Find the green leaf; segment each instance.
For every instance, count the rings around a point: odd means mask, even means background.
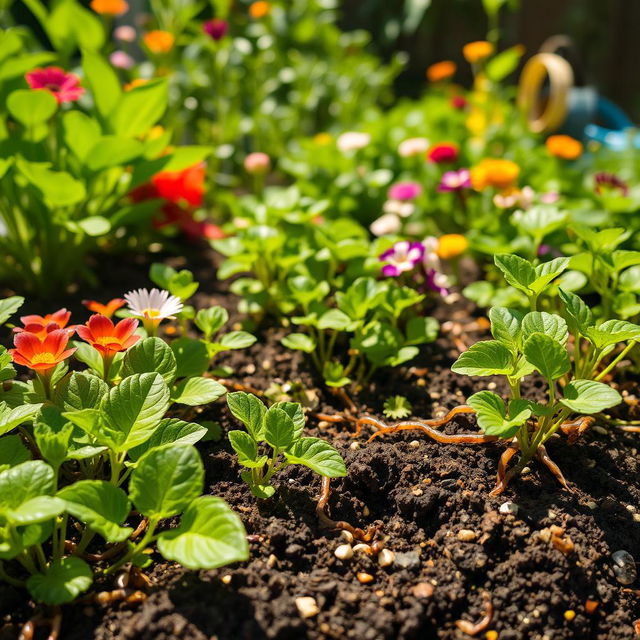
[[[489,316],[491,323],[491,331],[494,338],[509,348],[513,353],[517,353],[520,340],[521,325],[524,314],[517,310],[510,309],[503,307],[492,307],[489,311]]]
[[[572,381],[564,387],[563,392],[564,397],[559,402],[577,413],[586,414],[595,414],[622,403],[622,397],[617,391],[608,385],[603,383],[591,380],[582,380],[578,379]]]
[[[31,459],[31,454],[18,435],[9,435],[4,437],[0,438],[0,469],[7,467],[13,467],[18,465]]]
[[[129,489],[131,499],[137,510],[147,517],[158,519],[168,518],[183,512],[191,502],[201,494],[204,481],[204,468],[200,457],[194,446],[187,444],[170,444],[163,447],[151,449],[139,462],[131,477]]]
[[[295,350],[300,350],[309,353],[314,352],[317,346],[314,340],[306,334],[300,333],[292,333],[281,338],[281,343],[287,348]]]
[[[398,420],[408,417],[412,411],[412,406],[406,397],[398,395],[394,395],[385,400],[383,410],[384,415],[391,419]]]
[[[574,293],[566,291],[560,288],[559,295],[565,306],[564,308],[569,317],[568,320],[573,332],[574,330],[584,334],[589,327],[593,326],[594,322],[593,315],[590,308],[586,304],[579,296]]]
[[[197,312],[195,319],[195,324],[203,333],[206,339],[208,339],[215,334],[225,325],[228,320],[228,312],[222,307],[218,306],[214,306],[207,309],[202,309]]]
[[[226,388],[219,383],[209,378],[197,377],[193,377],[181,381],[172,392],[171,399],[174,402],[191,406],[198,406],[214,402],[223,396],[226,392]]]
[[[0,402],[0,435],[7,433],[23,423],[31,421],[37,413],[42,405],[40,404],[29,404],[21,405],[11,410],[4,402]]]
[[[96,52],[85,50],[82,56],[82,64],[84,72],[91,89],[96,107],[101,117],[106,120],[119,102],[122,95],[122,90],[116,73],[106,60],[102,56]]]
[[[169,406],[169,389],[159,373],[145,373],[133,375],[123,379],[118,386],[112,388],[102,401],[101,408],[104,418],[104,428],[113,442],[112,449],[117,452],[124,452],[146,441],[157,427]]]
[[[530,286],[533,292],[537,294],[541,293],[549,283],[565,271],[569,264],[570,258],[564,257],[560,257],[541,264],[535,267],[535,273],[536,277],[534,281]]]
[[[568,266],[570,259],[565,257],[560,257],[534,267],[530,262],[514,254],[503,254],[494,256],[494,262],[503,273],[506,280],[509,284],[528,294],[540,294],[549,283],[563,272]]]
[[[73,344],[76,349],[74,356],[76,360],[82,362],[92,369],[98,376],[102,377],[104,365],[102,357],[96,349],[87,343],[79,341],[74,341]]]
[[[111,231],[111,225],[108,219],[101,216],[90,216],[77,221],[77,226],[85,232],[89,237],[99,237],[105,235]]]
[[[265,438],[268,444],[275,448],[286,448],[291,444],[294,438],[295,427],[292,418],[283,410],[277,407],[271,407],[267,412],[265,418]]]
[[[493,435],[506,439],[513,438],[520,427],[530,418],[532,413],[526,400],[520,402],[514,401],[510,402],[509,412],[510,416],[508,417],[503,399],[489,391],[482,391],[469,396],[468,403],[476,412],[478,425],[488,435]]]
[[[0,300],[0,325],[5,324],[11,317],[24,303],[24,297],[18,296],[12,296]]]
[[[74,517],[86,525],[94,532],[99,534],[108,542],[121,542],[127,539],[132,532],[132,528],[120,526],[130,514],[130,504],[126,494],[123,490],[105,481],[99,480],[79,480],[57,492],[57,497],[63,500],[66,506],[65,510]]]
[[[229,409],[234,417],[242,422],[256,442],[260,442],[264,440],[265,430],[265,418],[267,411],[266,406],[254,395],[243,392],[235,392],[227,394],[226,398]]]
[[[243,466],[249,468],[259,468],[264,466],[268,459],[265,454],[258,459],[258,451],[257,444],[250,434],[244,431],[238,430],[231,430],[228,434],[229,440],[231,445],[238,457],[238,462]]]
[[[309,468],[321,475],[327,477],[342,477],[348,475],[344,461],[338,451],[326,442],[318,438],[308,437],[303,437],[293,443],[289,449],[284,452],[287,461],[292,464],[300,464]]]
[[[9,94],[6,103],[7,108],[12,117],[28,129],[46,122],[57,111],[57,102],[52,93],[46,90],[40,90],[20,89]]]
[[[306,422],[304,411],[300,403],[281,401],[282,402],[277,402],[272,405],[271,409],[275,408],[283,410],[292,419],[294,426],[294,438],[298,438],[303,434]]]
[[[72,556],[56,561],[48,567],[44,574],[33,574],[27,581],[27,587],[34,600],[49,605],[59,605],[71,602],[81,593],[87,590],[93,582],[93,574],[89,565],[77,556]]]
[[[177,370],[176,359],[172,350],[163,339],[155,337],[150,337],[138,342],[128,349],[123,358],[121,372],[122,378],[137,374],[156,372],[162,376],[167,385],[172,385],[176,378]]]
[[[58,402],[65,411],[72,411],[95,408],[99,407],[102,398],[107,394],[109,389],[106,383],[101,379],[94,375],[83,372],[73,372],[70,377],[64,380],[56,389],[56,395]]]
[[[340,362],[332,361],[325,361],[323,368],[323,377],[326,385],[335,388],[340,388],[350,383],[351,379],[344,374],[345,370],[344,366]]]
[[[338,331],[346,331],[350,329],[352,322],[346,314],[338,309],[331,309],[322,314],[318,321],[318,329],[322,330],[331,329]],[[296,347],[288,347],[292,349]]]
[[[602,349],[620,342],[625,342],[631,340],[640,341],[640,326],[621,320],[608,320],[596,327],[590,327],[586,329],[585,335],[594,345],[597,349]]]
[[[123,138],[113,135],[106,135],[99,138],[86,156],[86,165],[89,170],[93,172],[98,172],[112,167],[121,166],[129,164],[137,158],[142,156],[144,149],[144,145],[140,142],[134,139]]]
[[[407,335],[406,345],[416,345],[430,343],[437,338],[440,328],[439,322],[435,318],[431,317],[414,316],[407,321],[406,330],[406,337]]]
[[[120,96],[108,118],[113,131],[120,136],[134,137],[144,134],[156,124],[167,108],[168,94],[168,86],[166,80],[158,78],[124,93]]]
[[[487,62],[485,69],[488,78],[494,82],[500,82],[515,71],[525,50],[522,45],[517,45],[502,51]]]
[[[37,163],[27,161],[19,157],[16,161],[16,166],[22,175],[40,195],[47,205],[53,207],[62,207],[76,204],[85,198],[86,192],[84,184],[72,177],[69,173],[61,171],[54,171],[48,168],[48,163]]]
[[[73,426],[67,419],[63,417],[60,411],[57,407],[49,406],[43,406],[36,418],[34,428],[34,435],[36,443],[44,459],[55,468],[59,467],[66,459],[70,439],[74,430]]]
[[[233,331],[222,336],[219,342],[225,349],[239,349],[246,348],[254,344],[257,339],[254,335],[244,331]]]
[[[130,450],[128,454],[132,461],[136,462],[150,449],[172,443],[187,444],[194,444],[204,438],[208,431],[206,427],[192,422],[188,422],[175,418],[164,418],[159,424],[149,439],[142,444]]]
[[[62,120],[62,125],[64,141],[67,146],[73,153],[77,159],[83,162],[101,135],[101,131],[99,123],[95,120],[81,111],[74,110],[63,113]]]
[[[176,378],[200,376],[207,371],[210,359],[206,344],[200,340],[196,340],[184,337],[174,341],[170,345],[176,359],[177,367]]]
[[[561,343],[549,336],[541,333],[534,333],[525,342],[523,348],[523,352],[528,361],[540,372],[542,376],[551,381],[561,377],[570,370],[571,364],[566,348]]]
[[[560,315],[534,311],[529,313],[523,318],[521,328],[523,342],[532,334],[537,332],[542,333],[551,337],[559,342],[564,346],[567,344],[569,335],[567,323]]]
[[[202,496],[193,501],[182,516],[179,526],[175,529],[160,533],[157,543],[158,549],[167,560],[179,562],[183,566],[189,569],[212,569],[249,559],[249,551],[245,528],[240,519],[222,499],[211,496]]]
[[[452,366],[451,370],[456,373],[472,376],[507,375],[511,373],[514,367],[513,355],[509,349],[503,343],[496,341],[481,341],[471,346],[467,351],[463,352]]]

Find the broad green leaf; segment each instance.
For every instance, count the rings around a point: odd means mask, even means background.
[[[87,590],[93,582],[93,574],[89,565],[77,556],[70,556],[55,562],[49,566],[44,574],[38,573],[29,577],[27,581],[27,587],[34,600],[49,605],[59,605],[71,602],[80,594]]]
[[[69,446],[70,439],[74,430],[73,426],[67,419],[63,417],[60,411],[57,407],[49,406],[44,405],[36,417],[33,432],[37,446],[44,459],[55,468],[59,467],[66,459]]]
[[[74,356],[76,360],[82,362],[95,372],[98,376],[102,377],[104,366],[102,357],[98,351],[88,343],[78,341],[74,341],[73,344],[76,349]]]
[[[101,135],[101,131],[100,126],[97,121],[79,110],[72,110],[63,114],[62,119],[62,125],[64,141],[67,146],[78,159],[83,162]]]
[[[66,411],[75,411],[85,409],[95,409],[99,406],[103,397],[107,394],[109,389],[106,383],[100,377],[83,372],[74,372],[57,389],[57,396],[62,407]]]
[[[340,362],[334,361],[325,361],[322,374],[326,385],[335,388],[340,388],[350,383],[351,379],[345,375],[345,368]]]
[[[147,517],[158,519],[168,518],[183,512],[192,501],[202,493],[204,479],[204,468],[200,457],[194,446],[187,444],[171,444],[150,450],[139,462],[131,477],[129,487],[130,497],[137,510]]]
[[[463,352],[452,366],[451,370],[456,373],[472,376],[507,375],[511,373],[514,367],[514,362],[513,355],[507,346],[495,340],[493,341],[482,341],[474,344],[467,351]]]
[[[206,372],[209,366],[210,359],[206,344],[200,340],[196,340],[184,337],[174,341],[170,345],[176,360],[177,366],[176,379],[188,377],[200,376]]]
[[[215,334],[225,325],[228,320],[228,312],[222,307],[218,306],[214,306],[207,309],[202,309],[197,312],[195,319],[195,324],[203,333],[206,339],[208,339]]]
[[[179,562],[183,566],[189,569],[212,569],[249,559],[249,551],[245,529],[240,519],[222,499],[211,496],[202,496],[192,502],[183,515],[177,528],[162,532],[157,541],[158,550],[167,560]]]
[[[219,383],[209,378],[197,377],[193,377],[181,381],[172,392],[171,397],[172,402],[193,406],[198,406],[214,402],[226,393],[226,388]]]
[[[34,417],[41,408],[42,404],[26,404],[10,409],[5,402],[0,402],[0,435],[7,433],[22,424],[26,422],[32,421]]]
[[[161,375],[168,386],[172,385],[176,378],[177,368],[176,359],[171,349],[164,340],[156,337],[149,337],[143,340],[139,341],[127,350],[122,361],[121,376],[126,377],[137,374],[157,372]]]
[[[58,498],[64,501],[66,511],[81,522],[88,526],[92,531],[99,534],[108,542],[120,542],[126,540],[133,531],[131,527],[123,527],[122,524],[130,513],[130,504],[126,494],[123,490],[105,481],[99,480],[80,480],[62,489],[56,494]]]
[[[207,428],[196,423],[188,422],[175,418],[166,418],[161,420],[151,437],[142,444],[132,449],[128,453],[129,457],[135,462],[141,458],[150,449],[173,443],[186,444],[194,444],[204,438],[207,433]]]
[[[338,309],[330,309],[321,316],[318,321],[318,328],[321,330],[332,329],[338,331],[345,331],[349,329],[352,323],[349,317],[343,312]]]
[[[530,285],[535,281],[536,277],[535,269],[530,262],[514,254],[503,254],[494,256],[494,261],[496,265],[502,272],[507,282],[511,285],[526,292],[530,292]]]
[[[640,341],[640,326],[621,320],[614,320],[608,320],[596,327],[590,327],[586,329],[585,335],[599,350],[615,344],[632,340]]]
[[[548,380],[552,381],[561,377],[570,370],[571,365],[566,348],[561,343],[549,336],[541,333],[534,333],[525,342],[523,348],[523,352],[528,361]]]
[[[102,401],[101,408],[105,430],[109,435],[113,442],[112,448],[117,452],[124,452],[146,441],[157,427],[169,406],[169,389],[159,373],[144,373],[133,375],[123,379],[118,386],[112,388]]]
[[[234,417],[243,423],[253,438],[258,442],[264,440],[266,407],[256,396],[243,392],[234,392],[227,394],[226,398],[229,409]]]
[[[338,451],[326,442],[318,438],[308,437],[304,437],[295,441],[291,447],[284,452],[287,461],[293,464],[301,464],[311,469],[315,472],[326,477],[342,477],[348,475],[344,461]]]
[[[534,311],[526,314],[522,321],[521,329],[523,342],[534,333],[542,333],[551,337],[558,341],[564,346],[567,344],[569,335],[567,323],[560,315]]]
[[[122,90],[116,73],[106,60],[102,56],[96,52],[85,50],[82,56],[82,66],[92,92],[96,107],[102,119],[106,121],[109,116],[118,104],[122,95]]]
[[[603,383],[591,380],[582,380],[578,379],[572,381],[563,388],[563,397],[560,402],[577,413],[586,414],[595,414],[622,403],[622,397],[617,391],[608,385]]]
[[[286,448],[291,444],[294,438],[295,427],[292,418],[283,410],[277,407],[271,407],[267,412],[265,418],[265,438],[269,445],[275,448]]]
[[[494,338],[509,348],[512,352],[517,353],[520,340],[520,335],[521,325],[524,314],[520,311],[503,307],[492,307],[489,311],[489,316],[491,323],[491,331]]]
[[[564,309],[569,317],[568,321],[571,326],[572,331],[577,331],[584,334],[587,329],[594,324],[593,315],[590,308],[586,304],[580,297],[574,293],[566,291],[560,288],[559,295],[565,305]]]
[[[93,172],[98,172],[108,168],[130,164],[134,160],[142,155],[144,151],[144,147],[142,143],[134,139],[128,139],[113,135],[106,135],[97,140],[86,156],[86,165],[89,170]]]
[[[241,349],[246,348],[254,344],[257,339],[254,335],[244,331],[233,331],[224,335],[220,338],[219,343],[226,349]]]
[[[31,454],[18,435],[9,435],[0,438],[0,469],[7,467],[13,467],[31,459]]]
[[[265,454],[258,459],[258,450],[256,442],[249,433],[239,430],[231,430],[228,434],[229,440],[231,445],[238,457],[238,462],[243,466],[249,468],[259,468],[264,466],[268,459]]]
[[[41,196],[48,206],[55,207],[70,206],[76,204],[85,198],[86,192],[84,184],[74,178],[68,172],[50,170],[47,163],[37,163],[18,158],[16,161],[16,165],[22,175],[35,189]]]
[[[304,412],[301,403],[287,402],[283,401],[274,403],[271,408],[277,408],[283,410],[292,419],[294,426],[294,437],[297,438],[302,436],[305,426],[306,421]]]
[[[300,333],[292,333],[281,338],[281,342],[287,349],[300,350],[310,354],[315,350],[317,345],[313,339],[306,334]]]
[[[552,206],[543,205],[534,206],[525,211],[521,211],[514,213],[514,218],[519,228],[526,233],[541,240],[547,235],[558,229],[563,227],[567,219],[567,212],[563,212]]]
[[[24,303],[24,298],[20,296],[12,296],[0,300],[0,325],[4,325]]]
[[[515,71],[525,50],[522,45],[516,45],[502,51],[489,60],[486,66],[485,70],[488,78],[494,82],[500,82]]]
[[[531,416],[531,411],[526,400],[510,402],[508,418],[504,401],[496,394],[489,391],[482,391],[469,396],[468,403],[476,412],[478,425],[488,435],[493,435],[503,438],[512,438],[518,430]]]
[[[44,90],[19,89],[9,94],[6,103],[7,108],[12,117],[28,129],[44,123],[56,112],[58,104],[55,98],[51,92]]]
[[[157,79],[132,89],[124,93],[120,96],[108,118],[110,124],[114,132],[120,136],[134,137],[144,134],[156,124],[167,108],[168,94],[168,85],[166,79]]]
[[[102,216],[90,216],[77,221],[77,226],[89,236],[92,237],[99,237],[105,235],[111,231],[111,225],[108,219],[107,219]]]
[[[431,317],[414,316],[407,321],[406,330],[406,345],[416,345],[430,343],[437,338],[440,328],[439,322],[435,318]]]

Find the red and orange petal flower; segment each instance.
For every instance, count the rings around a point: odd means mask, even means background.
[[[488,187],[492,187],[501,190],[506,190],[512,188],[516,183],[520,173],[520,168],[517,164],[510,160],[498,158],[485,158],[477,165],[471,169],[471,180],[473,188],[480,191]]]
[[[168,53],[173,47],[175,39],[174,35],[169,32],[161,30],[154,30],[146,33],[143,37],[143,41],[146,47],[153,53],[159,54],[164,53]]]
[[[255,19],[259,19],[264,17],[270,13],[271,7],[268,1],[263,0],[259,0],[252,3],[249,7],[249,13],[251,17]]]
[[[70,335],[67,330],[54,330],[47,334],[44,340],[40,340],[37,335],[25,331],[17,334],[14,339],[15,348],[9,351],[14,362],[32,369],[38,372],[45,372],[55,367],[73,354],[77,349],[66,349]]]
[[[458,157],[459,151],[458,144],[447,142],[443,142],[432,146],[427,152],[426,155],[427,160],[434,163],[451,163],[456,161]]]
[[[134,333],[138,326],[138,321],[133,318],[126,318],[115,324],[104,315],[96,314],[91,316],[86,325],[77,326],[77,332],[80,337],[87,342],[104,356],[111,357],[121,351],[125,351],[139,340],[140,336]]]
[[[47,90],[55,97],[58,104],[76,101],[84,94],[85,90],[80,84],[80,78],[74,74],[68,73],[58,67],[52,66],[44,68],[37,68],[25,74],[25,78],[31,89],[40,90]]]
[[[122,298],[115,298],[104,304],[102,304],[94,300],[85,300],[81,303],[89,310],[109,318],[113,316],[116,311],[126,304],[126,301]]]
[[[25,332],[37,335],[40,340],[44,339],[46,335],[56,330],[64,329],[71,336],[75,330],[75,326],[67,326],[71,316],[71,314],[65,307],[53,313],[44,316],[34,315],[21,316],[20,320],[24,326],[14,328],[14,333],[20,333]]]
[[[582,154],[583,146],[581,142],[567,135],[551,135],[545,142],[548,152],[559,158],[567,160],[573,160],[577,158]]]
[[[432,83],[440,82],[450,78],[455,74],[457,67],[454,61],[445,60],[433,64],[428,67],[426,71],[426,78]]]
[[[157,196],[175,204],[187,204],[196,207],[201,206],[205,189],[204,185],[205,179],[205,167],[204,163],[200,163],[179,171],[165,171],[157,173],[152,179],[152,183],[155,187],[157,192]]]
[[[92,0],[90,4],[91,9],[97,13],[102,15],[117,16],[126,13],[129,8],[128,3],[124,0]]]

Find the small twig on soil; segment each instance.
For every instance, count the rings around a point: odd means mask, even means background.
[[[259,397],[264,397],[264,391],[259,390],[253,387],[221,378],[215,378],[216,381],[229,389],[236,391],[241,391],[253,394]]]
[[[485,592],[484,594],[485,602],[485,613],[482,619],[475,624],[465,620],[458,620],[455,624],[461,631],[469,635],[474,636],[483,631],[490,625],[493,617],[493,605],[489,594]]]
[[[367,542],[371,541],[379,529],[378,525],[371,525],[365,530],[355,527],[344,521],[335,521],[330,518],[326,512],[330,495],[330,478],[322,476],[321,493],[315,509],[322,526],[333,529],[345,530],[351,533],[355,539]]]

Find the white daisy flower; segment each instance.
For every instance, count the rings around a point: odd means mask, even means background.
[[[182,310],[184,305],[180,299],[167,291],[154,288],[150,291],[143,288],[126,293],[124,297],[128,304],[128,308],[132,315],[148,320],[159,321],[165,319],[171,319]]]

